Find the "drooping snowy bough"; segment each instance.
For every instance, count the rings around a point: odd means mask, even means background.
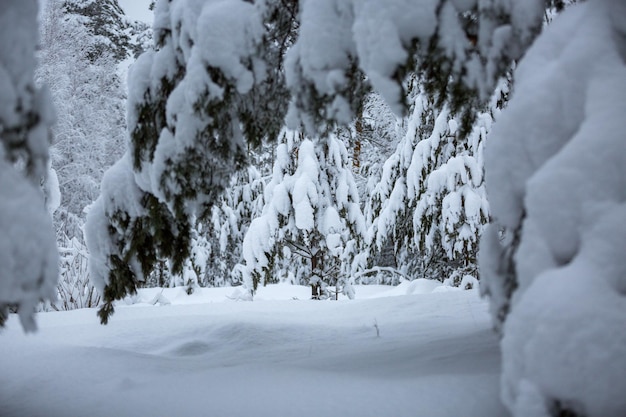
[[[486,149],[486,178],[494,222],[484,240],[481,270],[494,315],[503,332],[503,400],[515,416],[624,416],[626,411],[626,261],[623,254],[626,243],[626,30],[626,3],[620,0],[594,0],[572,7],[555,20],[527,53],[515,73],[515,86],[509,106],[495,125]],[[504,233],[504,245],[500,245],[498,231]]]
[[[256,144],[275,137],[281,129],[287,105],[287,95],[281,61],[285,51],[292,41],[295,22],[291,17],[295,12],[281,2],[260,2],[255,5],[241,1],[178,1],[158,1],[155,10],[154,34],[156,50],[143,54],[133,66],[129,79],[128,122],[130,137],[128,162],[111,169],[128,171],[128,175],[119,173],[137,193],[131,193],[127,200],[111,186],[102,193],[87,221],[87,243],[94,260],[91,264],[91,274],[95,284],[104,290],[104,304],[99,314],[104,323],[113,312],[113,301],[135,292],[137,287],[162,259],[170,259],[172,273],[181,274],[191,252],[192,218],[208,219],[214,205],[230,182],[235,170],[244,166],[246,158],[246,142]]]
[[[58,254],[50,215],[47,210],[40,184],[47,174],[49,131],[54,119],[50,98],[46,90],[37,88],[34,83],[35,53],[37,42],[37,13],[38,5],[36,0],[8,0],[0,2],[0,328],[5,322],[9,307],[16,307],[24,330],[31,331],[36,329],[34,315],[37,304],[42,300],[56,300],[56,284],[58,276]]]

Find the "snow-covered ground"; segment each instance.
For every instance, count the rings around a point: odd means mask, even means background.
[[[132,302],[119,304],[108,326],[99,326],[94,309],[38,314],[39,332],[25,335],[14,316],[0,334],[0,417],[147,416],[248,416],[263,417],[350,416],[499,417],[508,415],[499,401],[500,356],[497,337],[491,332],[486,300],[479,299],[477,291],[452,290],[419,280],[396,287],[358,286],[356,300],[311,301],[309,287],[278,285],[261,288],[254,302],[236,301],[236,288],[202,289],[188,297],[181,288],[160,290],[143,290]]]

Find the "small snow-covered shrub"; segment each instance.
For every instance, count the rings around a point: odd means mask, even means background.
[[[89,308],[96,307],[99,303],[101,297],[89,280],[88,255],[86,246],[80,242],[77,238],[69,238],[65,237],[59,246],[60,260],[60,272],[59,281],[57,286],[58,296],[58,300],[50,305],[54,310],[69,310],[81,308]]]

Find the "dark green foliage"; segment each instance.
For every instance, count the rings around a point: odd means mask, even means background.
[[[531,21],[529,27],[517,27],[518,22],[513,22],[506,4],[483,4],[475,3],[465,10],[462,3],[451,0],[439,0],[436,8],[437,26],[433,34],[427,39],[415,38],[405,42],[404,48],[407,54],[407,60],[396,67],[391,77],[400,88],[400,95],[395,102],[408,112],[410,104],[407,100],[410,92],[406,83],[407,78],[415,74],[423,81],[425,90],[432,98],[436,109],[441,110],[445,104],[458,119],[460,135],[468,134],[478,113],[484,109],[499,80],[523,54],[543,26],[541,19]],[[329,95],[322,94],[316,90],[314,82],[306,79],[298,79],[292,93],[295,105],[304,115],[305,123],[313,125],[317,133],[327,132],[329,125],[336,122],[345,123],[350,121],[336,120],[329,110],[336,97],[340,97],[347,101],[354,115],[358,114],[358,110],[369,88],[366,75],[360,72],[359,56],[349,56],[349,65],[345,68],[332,68],[342,70],[347,80],[346,85]],[[448,21],[444,23],[443,13],[449,13],[451,8],[455,11],[458,28],[465,36],[455,37],[455,48],[449,47],[449,24],[450,14],[445,14]],[[507,46],[495,50],[492,38],[494,31],[505,27],[511,28],[511,36],[506,39]],[[546,0],[546,6],[563,7],[564,0]],[[295,74],[302,74],[302,66],[296,61]]]
[[[8,306],[3,304],[4,305],[0,305],[0,329],[3,328],[8,318]]]
[[[248,143],[257,148],[264,140],[275,141],[281,131],[290,98],[290,93],[285,82],[284,59],[286,52],[296,40],[299,23],[297,19],[299,0],[282,0],[268,2],[262,16],[264,26],[266,30],[257,49],[257,55],[267,64],[265,71],[243,100],[239,100],[236,107],[239,115],[239,119],[243,126],[243,133]]]
[[[107,324],[109,317],[114,313],[113,300],[121,299],[128,295],[132,295],[136,294],[136,277],[129,265],[118,257],[112,255],[109,260],[111,265],[110,276],[110,282],[105,288],[104,293],[102,298],[104,303],[99,309],[97,314],[102,324]]]
[[[102,323],[106,324],[110,315],[114,312],[113,302],[126,296],[135,294],[139,283],[144,281],[147,276],[157,268],[162,259],[170,259],[172,272],[181,273],[185,260],[189,257],[190,245],[190,225],[187,219],[175,219],[169,209],[149,193],[145,193],[141,202],[146,211],[145,216],[131,217],[126,212],[119,210],[110,217],[109,233],[112,241],[117,245],[118,253],[109,255],[110,270],[109,275],[109,282],[106,286],[103,296],[103,304],[98,313]]]
[[[231,79],[219,68],[207,64],[206,72],[211,81],[224,92],[218,97],[211,96],[208,90],[200,93],[193,107],[194,114],[202,126],[196,133],[193,145],[174,155],[167,161],[160,185],[167,199],[172,202],[176,216],[186,216],[188,203],[200,203],[197,214],[201,220],[210,213],[211,207],[229,183],[233,173],[247,165],[246,143],[255,147],[266,141],[276,141],[282,127],[290,96],[285,84],[282,62],[286,50],[294,42],[297,26],[294,16],[297,12],[297,2],[292,1],[270,2],[263,16],[266,33],[257,46],[256,57],[251,57],[242,63],[257,76],[251,90],[241,94],[236,87],[237,80]],[[255,73],[253,59],[264,60],[265,73]],[[167,33],[157,35],[160,43],[166,42]],[[176,127],[170,125],[170,130],[175,134]],[[168,91],[159,92],[166,98]]]
[[[93,50],[89,52],[89,57],[93,62],[104,53],[109,53],[119,62],[123,61],[128,55],[128,51],[131,49],[130,38],[126,32],[129,27],[128,23],[123,19],[124,13],[119,5],[117,0],[71,0],[63,2],[67,13],[75,14],[86,17],[85,23],[89,30],[100,39],[95,42]]]
[[[154,157],[154,153],[156,149],[161,131],[167,127],[166,118],[166,99],[171,93],[177,84],[184,75],[184,69],[179,64],[178,71],[172,80],[166,77],[162,77],[160,81],[160,85],[157,91],[148,90],[144,92],[144,101],[136,105],[137,121],[130,132],[131,144],[131,150],[133,157],[133,168],[140,171],[143,162],[151,162]]]
[[[307,128],[313,130],[310,134],[321,137],[328,136],[337,126],[346,124],[360,113],[367,94],[371,91],[371,87],[364,74],[358,67],[358,61],[352,57],[350,65],[345,72],[346,84],[332,95],[319,92],[312,81],[302,79],[298,84],[298,88],[291,91],[295,106],[306,115]],[[351,115],[350,120],[339,119],[332,109],[336,96],[344,98],[349,103]],[[297,72],[302,72],[298,62]]]

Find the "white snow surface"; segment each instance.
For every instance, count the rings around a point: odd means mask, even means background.
[[[473,291],[452,290],[434,293],[430,282],[419,280],[396,287],[380,286],[356,286],[357,300],[309,301],[310,288],[283,284],[260,288],[254,302],[232,301],[236,288],[200,288],[189,297],[182,288],[141,290],[135,299],[119,303],[109,326],[98,325],[94,309],[39,314],[40,331],[26,336],[12,319],[0,336],[0,415],[4,417],[143,416],[355,416],[437,416],[463,417],[507,416],[498,398],[499,354],[497,337],[491,331],[486,302]]]

